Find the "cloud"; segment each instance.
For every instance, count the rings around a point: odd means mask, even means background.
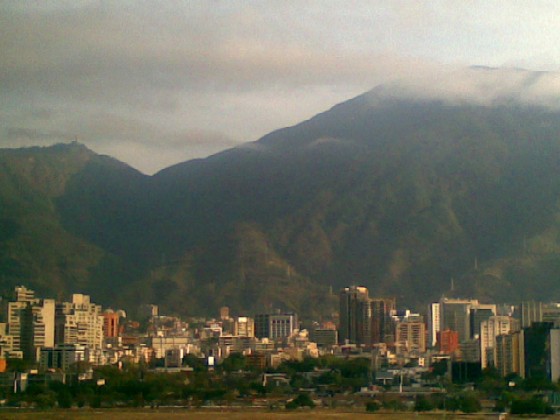
[[[10,142],[18,142],[22,145],[28,144],[30,142],[50,142],[64,138],[68,134],[58,131],[40,131],[36,129],[32,129],[23,127],[7,127],[3,130],[5,134],[3,137]]]
[[[440,66],[423,69],[428,71],[419,72],[406,78],[400,78],[387,83],[372,90],[369,96],[373,103],[380,103],[384,100],[393,98],[399,99],[439,100],[454,105],[467,103],[487,106],[512,103],[522,105],[560,108],[560,72],[536,72],[513,68],[459,67],[452,67]]]
[[[311,149],[314,148],[320,147],[326,145],[338,145],[347,146],[348,144],[353,142],[352,140],[348,139],[341,139],[329,137],[322,137],[316,139],[309,143],[306,147]]]
[[[193,159],[193,156],[206,156],[209,154],[217,153],[232,146],[222,144],[210,137],[197,137],[197,143],[193,144],[186,143],[175,147],[170,147],[164,143],[155,143],[127,141],[120,140],[112,142],[96,143],[95,148],[96,152],[114,157],[122,161],[130,164],[144,173],[150,175],[155,173],[162,169],[173,165],[177,163]]]
[[[0,15],[0,83],[3,87],[0,120],[14,128],[25,128],[29,135],[14,138],[13,133],[0,139],[6,145],[16,145],[67,141],[76,137],[93,149],[105,153],[113,152],[134,166],[145,165],[146,159],[139,157],[134,144],[160,162],[140,167],[149,172],[168,163],[168,159],[162,157],[165,148],[172,150],[182,147],[191,152],[173,154],[179,160],[204,156],[257,138],[278,127],[294,124],[342,100],[366,90],[401,59],[395,57],[373,58],[357,51],[325,50],[297,39],[287,40],[282,22],[276,22],[276,36],[257,37],[250,28],[265,32],[263,17],[268,12],[249,7],[214,12],[207,7],[180,7],[155,11],[139,7],[132,10],[87,2],[84,7],[37,10],[13,10]],[[127,157],[125,143],[131,150]]]
[[[52,13],[17,13],[1,18],[0,59],[3,64],[0,79],[5,88],[23,94],[30,88],[35,95],[38,91],[78,100],[88,98],[114,104],[122,103],[128,106],[149,106],[167,96],[171,104],[178,92],[223,91],[243,91],[265,89],[274,86],[300,87],[305,85],[353,84],[362,86],[371,81],[390,64],[387,57],[380,57],[357,51],[321,49],[297,39],[291,40],[279,35],[260,38],[253,33],[235,28],[254,27],[258,32],[263,31],[263,16],[253,9],[241,8],[239,12],[219,15],[204,9],[174,14],[170,11],[150,11],[154,16],[145,16],[148,12],[141,9],[129,14],[126,9],[109,9],[89,6],[82,9]]]
[[[476,98],[483,104],[526,83],[520,98],[528,103],[553,102],[557,83],[551,73],[537,78],[514,74],[481,76],[463,68],[470,64],[499,65],[504,62],[553,67],[560,62],[560,50],[556,41],[554,20],[549,18],[560,5],[537,6],[523,0],[505,9],[501,3],[476,1],[466,5],[457,1],[413,2],[398,0],[376,3],[363,0],[344,2],[306,1],[259,2],[231,0],[144,2],[125,0],[117,2],[46,0],[39,2],[0,2],[0,131],[0,146],[18,146],[71,140],[76,136],[94,150],[112,154],[149,173],[177,160],[201,157],[260,137],[277,128],[292,125],[382,83],[403,95],[443,97],[457,101]]]
[[[151,174],[167,166],[199,156],[204,156],[239,145],[240,143],[216,130],[191,129],[187,128],[179,129],[162,126],[135,118],[122,117],[118,114],[103,113],[81,114],[65,122],[58,116],[50,126],[56,126],[61,128],[29,128],[11,125],[0,129],[0,138],[4,142],[4,146],[21,147],[36,145],[46,145],[77,140],[99,153],[110,155],[130,164],[146,173]]]

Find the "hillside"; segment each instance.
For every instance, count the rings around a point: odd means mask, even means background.
[[[108,301],[128,276],[120,259],[106,249],[96,246],[95,241],[74,235],[63,227],[62,219],[66,208],[71,207],[81,213],[83,221],[87,220],[87,203],[68,203],[62,198],[71,192],[75,181],[89,172],[104,173],[110,183],[104,183],[104,196],[119,197],[123,194],[113,194],[113,179],[137,179],[144,177],[139,172],[111,158],[97,155],[80,144],[73,143],[66,145],[56,145],[48,148],[4,149],[0,152],[0,260],[1,291],[6,296],[16,284],[27,284],[46,296],[61,297],[79,291],[95,294],[101,299]],[[94,199],[102,206],[102,197],[98,196]]]
[[[174,165],[149,178],[111,158],[99,156],[77,144],[17,150],[0,150],[0,267],[4,289],[18,282],[55,294],[84,290],[106,304],[132,306],[141,302],[158,302],[166,311],[195,314],[212,313],[225,303],[238,313],[279,307],[317,316],[331,312],[335,299],[328,291],[349,284],[363,284],[376,294],[396,296],[400,303],[418,306],[449,292],[450,278],[454,278],[455,293],[489,299],[517,301],[523,298],[560,299],[560,203],[560,114],[554,110],[511,102],[492,105],[452,104],[434,100],[385,99],[376,89],[293,127],[278,130],[257,141],[210,157]]]
[[[548,299],[559,294],[554,270],[558,264],[556,229],[557,205],[560,190],[557,172],[560,126],[557,114],[542,108],[505,105],[490,107],[466,105],[452,106],[438,102],[391,101],[371,106],[368,95],[364,95],[292,128],[280,130],[247,147],[228,151],[199,162],[188,162],[163,171],[154,178],[161,185],[174,185],[173,196],[166,194],[169,209],[181,208],[180,203],[191,199],[188,213],[167,215],[185,227],[207,216],[217,237],[237,223],[248,219],[258,224],[266,233],[271,245],[303,274],[335,288],[352,283],[365,284],[377,293],[395,295],[401,300],[412,304],[436,298],[448,290],[452,277],[459,293],[497,299],[519,299],[523,296]],[[210,232],[197,223],[182,239],[186,242]],[[546,290],[534,287],[535,283],[548,285]],[[479,271],[473,271],[476,258]]]

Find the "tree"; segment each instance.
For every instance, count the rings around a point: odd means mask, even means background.
[[[183,361],[183,365],[187,365],[191,367],[192,367],[195,372],[203,372],[207,371],[207,368],[204,363],[201,359],[193,355],[189,354],[188,354],[183,357],[182,363]]]
[[[306,406],[311,408],[315,408],[315,404],[308,394],[299,394],[296,398],[286,404],[286,409],[293,409]]]
[[[35,400],[34,400],[38,408],[46,409],[47,408],[52,408],[55,406],[56,400],[56,395],[55,393],[51,391],[47,391],[47,392],[40,394],[36,396]]]
[[[512,401],[511,408],[511,414],[554,414],[554,409],[544,401],[536,397],[529,399],[519,399]]]
[[[435,408],[434,407],[430,401],[424,396],[423,395],[419,395],[416,399],[414,407],[414,411],[424,412],[433,410]]]
[[[279,366],[277,370],[281,372],[287,373],[291,375],[295,373],[308,372],[312,371],[319,365],[319,361],[316,359],[307,357],[300,361],[296,360],[286,360]]]
[[[547,378],[543,376],[533,376],[535,377],[530,377],[526,379],[523,383],[523,387],[527,390],[532,391],[542,391],[547,390],[556,391],[559,387]]]
[[[459,407],[462,412],[467,413],[473,413],[477,412],[481,410],[481,405],[479,399],[476,394],[470,392],[460,394],[459,399]]]
[[[390,409],[396,412],[399,411],[404,411],[406,410],[406,406],[398,399],[392,399],[388,400],[384,400],[382,404],[383,408],[385,408]]]
[[[8,371],[17,372],[26,372],[30,370],[33,365],[32,363],[23,359],[15,358],[8,358],[7,361],[7,369]]]
[[[57,399],[58,407],[61,408],[71,408],[73,401],[72,395],[71,395],[70,391],[66,388],[62,388],[57,394]]]
[[[232,353],[229,357],[223,360],[221,367],[226,372],[232,372],[241,371],[245,370],[247,366],[247,362],[246,358],[243,354],[237,353]]]
[[[366,404],[366,411],[369,412],[376,412],[380,409],[381,405],[378,401],[372,400],[374,401],[368,401]]]
[[[496,368],[492,367],[488,367],[483,370],[481,377],[478,382],[478,389],[479,389],[489,395],[499,395],[505,388],[505,382],[503,377],[499,373]]]

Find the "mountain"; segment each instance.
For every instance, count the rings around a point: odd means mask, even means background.
[[[168,199],[167,209],[177,209],[189,199],[189,214],[165,216],[187,226],[194,220],[208,220],[190,229],[183,239],[187,241],[209,233],[204,224],[211,224],[217,238],[238,222],[252,220],[265,232],[272,246],[304,275],[335,287],[355,283],[368,285],[375,293],[395,295],[406,302],[417,303],[435,298],[448,291],[451,277],[460,293],[490,298],[519,300],[522,296],[548,299],[557,294],[555,270],[557,266],[557,202],[559,195],[558,161],[560,125],[557,113],[544,108],[508,104],[492,106],[452,105],[438,101],[372,100],[373,92],[352,100],[297,126],[275,132],[248,147],[230,150],[200,162],[188,162],[162,171],[153,178],[161,185],[174,185],[174,197]],[[473,270],[476,259],[478,270]]]
[[[22,283],[34,288],[40,293],[52,296],[61,296],[79,290],[95,292],[103,299],[110,299],[115,288],[119,290],[119,284],[112,284],[113,277],[118,270],[117,258],[108,250],[98,247],[91,239],[74,235],[64,227],[61,219],[66,207],[82,208],[85,217],[89,203],[67,203],[62,198],[71,192],[76,179],[82,178],[88,174],[104,184],[104,194],[114,196],[119,202],[125,200],[127,188],[119,189],[114,185],[129,182],[131,186],[145,176],[137,171],[111,158],[97,155],[81,144],[74,143],[67,145],[56,145],[48,148],[4,149],[0,152],[0,269],[2,291],[5,296],[14,285]],[[104,174],[105,178],[98,178],[95,174]]]
[[[100,156],[77,144],[0,151],[0,273],[4,290],[20,282],[52,295],[84,290],[102,303],[133,308],[139,302],[157,302],[168,312],[209,315],[225,304],[238,314],[281,307],[310,316],[328,315],[336,306],[336,289],[353,283],[368,286],[371,294],[396,296],[399,303],[419,307],[444,293],[514,302],[523,299],[560,299],[560,111],[512,100],[488,104],[386,96],[386,88],[377,88],[298,125],[273,132],[259,140],[203,159],[177,164],[149,177],[109,157]]]

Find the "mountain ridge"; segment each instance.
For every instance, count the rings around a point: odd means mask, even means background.
[[[336,300],[329,289],[357,283],[367,285],[373,294],[396,296],[399,302],[418,307],[448,291],[451,277],[455,279],[456,293],[488,299],[517,301],[523,298],[560,298],[560,225],[559,198],[560,114],[555,109],[524,104],[493,105],[451,104],[436,100],[392,100],[371,105],[372,90],[297,125],[275,131],[254,142],[206,158],[174,165],[150,177],[106,157],[78,155],[57,169],[49,166],[46,184],[55,187],[38,191],[23,181],[34,173],[10,159],[6,150],[0,148],[0,198],[4,209],[20,207],[33,214],[41,208],[42,225],[54,225],[57,241],[66,245],[52,248],[53,262],[34,270],[14,271],[8,263],[31,264],[29,259],[18,260],[17,249],[30,247],[16,234],[7,234],[0,242],[7,245],[0,254],[4,289],[18,281],[48,289],[46,281],[33,280],[31,273],[45,272],[57,293],[69,293],[73,282],[111,305],[132,306],[130,302],[155,302],[172,312],[203,314],[225,305],[244,313],[281,307],[317,317],[331,315]],[[0,218],[6,226],[27,226],[15,212],[3,211]],[[81,258],[68,252],[68,243],[83,243]],[[47,150],[34,149],[20,154],[44,155]],[[60,263],[69,258],[77,274]],[[58,177],[66,179],[62,191]],[[24,195],[42,202],[25,201]],[[9,172],[4,161],[13,162]]]

